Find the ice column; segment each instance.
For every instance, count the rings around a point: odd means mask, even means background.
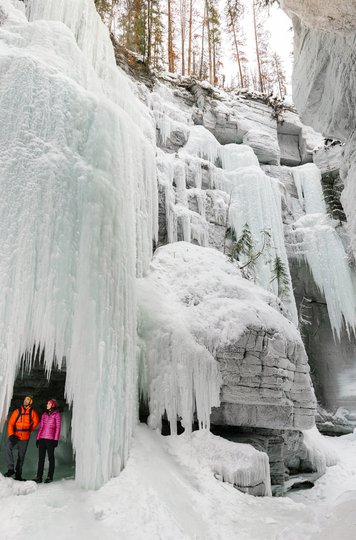
[[[73,406],[72,434],[76,457],[76,479],[85,488],[96,488],[120,471],[125,462],[136,417],[136,310],[135,275],[144,273],[147,267],[156,226],[156,179],[152,129],[123,75],[116,67],[108,33],[97,14],[92,0],[31,0],[26,8],[31,22],[7,0],[0,0],[8,16],[0,31],[0,235],[0,404],[2,423],[6,416],[21,355],[35,344],[45,346],[45,362],[48,370],[65,357],[67,369],[66,394]]]
[[[321,171],[313,164],[307,164],[293,169],[293,175],[301,204],[305,206],[306,215],[297,220],[294,225],[296,246],[297,253],[305,258],[311,270],[315,282],[325,297],[330,321],[334,334],[339,338],[343,324],[345,324],[347,331],[355,329],[356,321],[356,298],[353,273],[348,263],[348,258],[341,240],[327,214],[321,186]]]

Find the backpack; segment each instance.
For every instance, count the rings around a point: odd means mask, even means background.
[[[32,408],[31,406],[29,413],[30,424],[30,428],[26,429],[21,429],[21,431],[31,431],[31,427],[33,423],[32,418]],[[16,424],[22,415],[22,406],[18,407],[18,415],[14,424],[15,428],[15,432],[16,430]]]

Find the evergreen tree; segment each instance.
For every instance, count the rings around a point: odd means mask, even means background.
[[[271,282],[277,280],[278,290],[278,294],[277,292],[278,297],[282,298],[284,297],[288,297],[289,293],[289,287],[290,283],[289,278],[289,274],[288,270],[286,266],[278,254],[275,258],[273,268],[273,276]]]
[[[226,0],[225,9],[225,14],[227,22],[227,29],[233,41],[234,55],[238,66],[240,86],[243,87],[247,86],[246,81],[246,68],[247,58],[244,52],[244,48],[246,44],[245,36],[242,29],[242,19],[245,9],[242,0]]]
[[[209,75],[210,83],[214,85],[218,84],[218,72],[221,64],[220,59],[221,33],[220,17],[218,8],[219,0],[206,0],[207,10],[207,32],[209,56]]]
[[[272,57],[273,78],[274,84],[279,93],[280,99],[284,98],[287,92],[287,81],[285,72],[281,58],[275,51]]]
[[[324,174],[322,178],[322,186],[324,199],[329,216],[334,220],[338,220],[340,225],[342,225],[342,222],[346,222],[346,216],[343,209],[340,199],[342,189],[341,185],[337,186],[337,176],[336,178],[331,174]]]

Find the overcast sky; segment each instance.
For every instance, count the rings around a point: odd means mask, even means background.
[[[282,57],[288,80],[288,94],[291,94],[291,86],[292,60],[291,55],[293,47],[293,33],[291,29],[292,25],[291,21],[285,13],[275,4],[269,11],[269,17],[266,13],[266,22],[265,26],[272,36],[270,42],[272,50],[277,52]],[[246,12],[244,26],[247,39],[247,51],[251,65],[255,65],[255,50],[253,24],[251,5],[251,0],[246,0]],[[223,41],[224,55],[224,69],[226,77],[226,82],[229,86],[232,78],[237,74],[237,66],[233,59],[231,41],[225,33]]]

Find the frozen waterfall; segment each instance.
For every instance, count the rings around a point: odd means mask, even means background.
[[[209,131],[202,126],[195,126],[190,128],[189,138],[186,145],[180,150],[179,155],[185,164],[185,175],[189,174],[190,169],[202,168],[202,162],[207,163],[209,167],[211,187],[216,189],[218,197],[225,193],[224,203],[228,216],[227,225],[233,228],[237,239],[241,237],[245,223],[249,227],[253,239],[255,252],[262,252],[255,262],[256,283],[278,296],[278,282],[274,275],[274,262],[277,255],[286,269],[288,283],[285,294],[281,294],[283,302],[287,308],[294,323],[298,325],[297,311],[294,299],[287,255],[284,240],[284,235],[281,211],[281,197],[278,182],[264,173],[252,148],[243,144],[231,144],[221,145]],[[248,261],[248,256],[240,255],[240,261],[243,266]],[[263,239],[267,237],[271,240],[265,243]],[[185,185],[185,181],[180,181],[180,185]]]
[[[327,214],[321,183],[321,172],[313,163],[293,168],[293,175],[301,204],[305,206],[306,215],[298,219],[293,226],[294,246],[298,255],[303,256],[306,260],[311,270],[315,282],[325,297],[330,321],[334,334],[339,338],[343,324],[345,324],[347,331],[354,330],[356,325],[356,298],[354,282],[355,276],[348,263],[348,258],[341,239]]]
[[[0,31],[0,183],[2,196],[0,206],[0,349],[0,399],[1,419],[4,423],[10,403],[15,376],[22,355],[36,346],[45,347],[45,363],[48,371],[65,357],[67,369],[66,396],[73,407],[72,434],[76,457],[76,477],[81,486],[94,489],[120,471],[127,457],[131,434],[136,418],[136,319],[135,274],[142,275],[147,267],[157,223],[156,176],[153,130],[148,115],[133,94],[125,77],[116,66],[108,32],[96,13],[93,0],[29,0],[27,7],[28,20],[11,0],[0,0],[0,5],[8,16]]]

